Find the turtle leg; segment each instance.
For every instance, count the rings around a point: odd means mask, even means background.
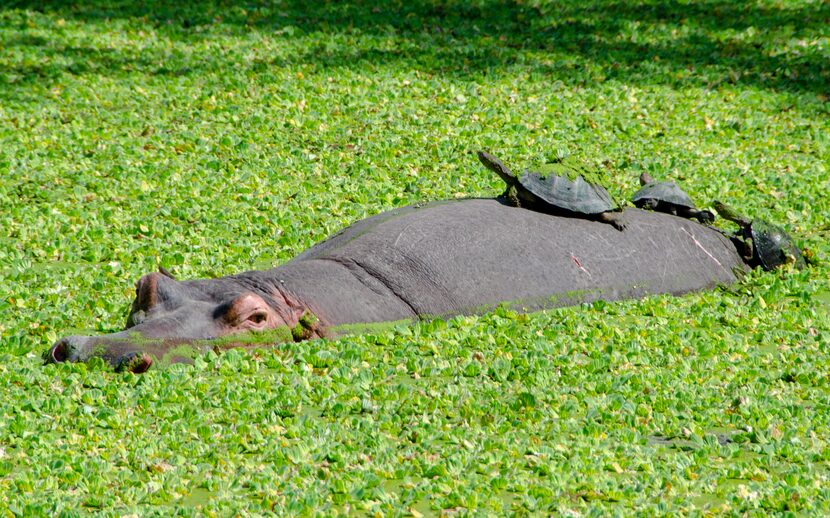
[[[508,186],[502,195],[509,205],[515,207],[521,207],[521,205],[517,190],[515,186]]]
[[[617,230],[622,231],[627,227],[627,222],[623,216],[622,212],[612,211],[607,211],[609,212],[604,212],[597,215],[596,220],[614,226]]]
[[[648,210],[656,211],[658,208],[659,203],[657,200],[653,199],[647,199],[639,205],[640,208]]]
[[[736,250],[744,261],[751,264],[753,260],[753,252],[754,252],[751,240],[739,234],[730,235],[724,232],[720,231],[725,236],[729,238],[736,247]]]
[[[754,243],[751,238],[744,240],[744,247],[745,257],[747,261],[752,261],[755,257]]]

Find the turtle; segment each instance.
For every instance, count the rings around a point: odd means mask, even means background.
[[[714,214],[707,210],[697,209],[688,194],[675,183],[671,182],[657,182],[647,173],[643,172],[640,176],[641,189],[632,197],[632,201],[636,207],[663,212],[687,218],[693,218],[705,224],[711,224],[714,220]]]
[[[546,164],[537,171],[526,171],[520,175],[516,175],[496,157],[485,151],[477,151],[478,158],[487,168],[495,172],[507,185],[504,196],[511,205],[547,212],[553,212],[591,219],[609,224],[621,231],[625,229],[627,224],[605,188],[594,181],[592,170],[575,160],[561,157],[557,162]]]
[[[806,263],[801,251],[795,244],[791,238],[781,227],[760,219],[750,219],[740,215],[732,208],[719,201],[714,201],[713,206],[720,216],[739,225],[737,236],[742,239],[744,250],[744,256],[746,260],[761,265],[764,269],[769,271],[786,264],[794,264],[797,269],[805,268]]]

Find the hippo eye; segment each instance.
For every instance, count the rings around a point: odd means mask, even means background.
[[[264,312],[255,312],[248,317],[248,320],[255,324],[261,324],[266,321],[268,315]]]
[[[128,327],[130,327],[141,324],[146,318],[146,314],[144,310],[139,310],[132,313],[128,319]]]

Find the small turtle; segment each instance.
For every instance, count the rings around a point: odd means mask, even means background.
[[[747,260],[761,265],[764,269],[769,271],[785,264],[793,264],[799,269],[804,268],[806,264],[802,253],[785,231],[780,227],[759,219],[751,220],[738,214],[731,208],[719,201],[714,201],[713,206],[720,216],[739,225],[740,229],[737,236],[742,239],[745,247],[744,255]]]
[[[697,209],[689,196],[676,184],[672,182],[655,182],[651,176],[644,172],[640,176],[641,189],[632,197],[632,202],[638,207],[676,215],[689,219],[694,218],[705,224],[711,224],[714,220],[714,214],[710,211]]]
[[[609,224],[622,231],[627,225],[605,188],[593,182],[592,171],[574,160],[562,159],[558,162],[544,165],[539,172],[526,171],[518,177],[496,157],[484,151],[478,151],[479,160],[489,169],[498,174],[507,185],[504,195],[513,206],[524,206],[535,210],[559,212],[580,217],[585,217]],[[592,180],[586,180],[586,176]]]

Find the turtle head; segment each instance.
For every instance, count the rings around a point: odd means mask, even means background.
[[[751,225],[750,220],[743,216],[738,214],[735,210],[721,201],[715,200],[712,205],[717,213],[724,219],[736,223],[742,227],[747,228]]]
[[[642,172],[640,175],[639,179],[641,186],[644,186],[649,184],[654,183],[654,179],[646,172]]]
[[[483,150],[478,150],[477,155],[481,163],[494,172],[509,186],[515,185],[517,182],[517,177],[513,173],[503,162],[493,155]]]
[[[710,224],[714,223],[715,217],[714,213],[708,210],[698,210],[696,218],[703,224],[712,225]]]

